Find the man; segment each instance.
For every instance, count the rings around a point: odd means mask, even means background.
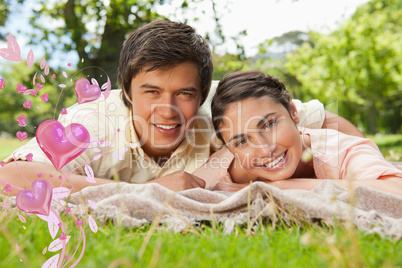
[[[0,171],[0,187],[4,188],[7,181],[12,187],[12,195],[20,191],[17,187],[29,189],[32,182],[40,178],[48,180],[55,187],[60,186],[67,178],[67,184],[74,191],[93,185],[86,175],[86,170],[93,170],[97,185],[112,182],[116,180],[134,183],[158,183],[175,191],[205,186],[205,182],[200,178],[190,175],[206,161],[210,155],[213,130],[210,120],[208,102],[205,105],[207,109],[199,109],[208,96],[212,78],[212,58],[208,43],[189,26],[181,23],[165,21],[155,21],[134,31],[127,39],[123,46],[120,57],[118,81],[123,90],[113,90],[108,98],[82,104],[75,104],[68,109],[67,115],[61,115],[58,120],[65,126],[75,122],[85,126],[91,137],[91,144],[84,152],[60,170],[56,170],[38,145],[35,138],[17,150],[5,160],[6,164]],[[336,128],[345,133],[361,135],[356,128],[344,119],[332,114],[326,117],[322,104],[317,101],[313,101],[306,104],[298,103],[298,109],[305,125]],[[26,162],[28,153],[33,153],[33,162]]]

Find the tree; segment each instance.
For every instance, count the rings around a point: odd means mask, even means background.
[[[164,17],[156,13],[155,9],[156,5],[162,5],[166,1],[160,0],[120,0],[110,1],[107,5],[105,1],[94,0],[80,1],[75,0],[59,1],[49,1],[43,0],[38,3],[38,8],[34,9],[34,15],[31,19],[31,23],[36,29],[40,29],[43,35],[36,35],[32,36],[32,43],[47,43],[52,42],[47,48],[47,53],[52,53],[59,44],[63,45],[65,51],[77,51],[80,60],[77,67],[79,69],[84,69],[83,73],[95,78],[105,77],[105,72],[110,78],[115,89],[117,76],[116,72],[118,65],[120,50],[127,34],[153,20],[158,19],[164,19]],[[60,26],[54,27],[49,27],[49,25],[43,25],[43,20],[49,20]],[[100,68],[84,68],[89,66],[95,66]]]
[[[306,92],[309,98],[318,98],[325,103],[337,102],[337,113],[349,119],[369,133],[375,133],[380,130],[394,133],[401,131],[402,83],[402,2],[397,0],[373,0],[358,8],[355,14],[337,30],[329,35],[310,33],[314,46],[306,43],[295,52],[287,56],[286,68],[301,84],[301,91]]]
[[[117,0],[111,1],[89,0],[82,1],[74,0],[60,1],[40,0],[34,11],[34,15],[31,19],[31,24],[43,34],[33,34],[31,43],[47,43],[47,52],[52,53],[58,45],[62,45],[66,51],[77,51],[80,60],[77,69],[83,69],[84,74],[96,78],[105,77],[105,71],[109,76],[113,84],[112,88],[116,88],[117,72],[120,50],[127,35],[134,30],[156,19],[169,19],[158,13],[158,7],[171,6],[174,0]],[[211,44],[213,48],[222,44],[225,40],[220,23],[220,17],[216,9],[214,0],[211,0],[211,9],[215,23],[215,28],[206,36],[209,41],[217,36]],[[199,0],[180,0],[170,17],[174,17],[176,13],[184,13],[191,8],[195,9]],[[50,21],[58,27],[49,27],[49,25],[43,25],[43,21]],[[198,20],[198,17],[187,18],[181,20],[186,23],[190,20]],[[89,66],[95,66],[100,68],[84,68]],[[238,45],[240,52],[243,46]],[[244,31],[238,34],[245,34]],[[206,12],[202,10],[201,14]]]

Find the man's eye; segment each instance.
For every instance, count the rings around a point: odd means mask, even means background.
[[[186,96],[191,96],[192,94],[188,92],[181,92],[178,94]]]
[[[157,94],[159,92],[155,90],[147,90],[146,93],[155,94]]]
[[[245,138],[241,139],[240,139],[235,143],[235,147],[240,147],[247,143],[248,140]]]

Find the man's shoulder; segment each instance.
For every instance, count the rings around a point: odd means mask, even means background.
[[[80,104],[76,103],[67,108],[67,114],[87,113],[92,111],[96,111],[105,113],[109,113],[120,112],[129,109],[125,106],[121,96],[121,89],[110,90],[110,94],[106,98],[102,93],[101,97],[96,100],[90,102],[82,103]]]

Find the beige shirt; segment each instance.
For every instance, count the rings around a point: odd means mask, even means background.
[[[141,147],[132,123],[132,113],[123,103],[121,96],[121,90],[112,90],[109,96],[105,101],[102,97],[96,101],[82,104],[76,104],[68,108],[66,115],[60,115],[58,120],[65,126],[72,123],[79,123],[85,126],[91,137],[91,143],[83,153],[62,168],[63,173],[72,172],[76,174],[85,175],[85,165],[89,165],[94,172],[94,177],[111,179],[116,175],[120,181],[135,183],[145,182],[181,170],[192,173],[204,164],[213,150],[217,145],[212,142],[214,133],[210,115],[210,105],[208,101],[200,108],[194,128],[186,134],[184,139],[165,164],[161,167],[150,157],[146,155]],[[311,124],[320,129],[325,118],[324,108],[322,104],[316,100],[305,103],[295,100],[295,103],[300,115],[302,124]],[[5,159],[5,163],[13,161],[13,158],[26,161],[25,155],[33,153],[33,161],[52,163],[39,147],[34,137],[25,145],[16,150],[12,155]]]

